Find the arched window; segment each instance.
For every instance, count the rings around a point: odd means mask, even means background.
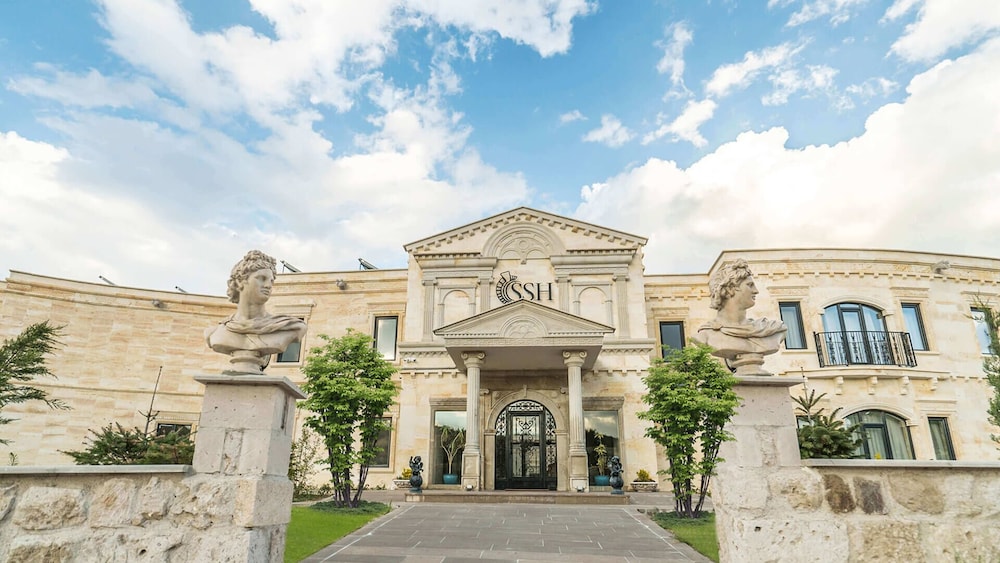
[[[860,426],[861,430],[862,443],[856,452],[859,456],[870,459],[914,459],[912,443],[909,430],[904,419],[889,412],[878,410],[863,410],[850,415],[845,418],[848,427]]]
[[[817,340],[821,365],[886,365],[915,366],[916,362],[908,333],[902,332],[887,333],[882,311],[874,307],[858,303],[839,303],[826,307],[822,316],[823,320],[824,332],[819,334]]]

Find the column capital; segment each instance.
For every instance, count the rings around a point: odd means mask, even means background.
[[[567,366],[573,367],[576,366],[582,366],[587,356],[587,351],[575,350],[572,351],[568,350],[563,352],[564,362]]]
[[[485,352],[478,351],[476,352],[463,352],[461,356],[464,362],[466,367],[481,367],[484,363],[486,355]]]

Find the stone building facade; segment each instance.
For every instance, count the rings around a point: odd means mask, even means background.
[[[826,394],[821,406],[866,429],[861,455],[875,459],[995,460],[998,452],[988,436],[1000,430],[986,423],[987,387],[982,372],[981,326],[974,309],[978,300],[1000,302],[1000,259],[895,251],[818,249],[725,251],[706,274],[646,274],[642,261],[646,238],[531,209],[519,208],[405,245],[409,258],[407,269],[279,274],[268,309],[305,319],[310,329],[299,353],[293,349],[273,359],[266,373],[301,382],[301,361],[320,333],[339,337],[350,328],[374,335],[377,347],[397,366],[398,401],[387,414],[393,429],[381,439],[386,451],[368,476],[370,485],[389,484],[415,454],[426,459],[428,487],[588,490],[604,486],[601,453],[621,456],[627,481],[639,468],[654,473],[667,467],[635,413],[643,410],[644,374],[663,345],[679,346],[715,313],[709,306],[708,279],[725,261],[747,259],[760,291],[750,317],[782,318],[790,328],[786,346],[764,364],[777,377],[805,377],[807,388]],[[224,298],[100,285],[13,271],[0,286],[0,337],[11,337],[29,323],[45,320],[64,326],[63,345],[50,363],[58,379],[35,382],[74,409],[54,412],[40,405],[7,406],[3,414],[20,419],[0,429],[21,464],[56,465],[71,461],[60,450],[79,449],[88,431],[111,422],[142,426],[155,387],[154,411],[163,430],[198,425],[202,389],[192,376],[225,370],[227,359],[204,346],[203,331],[231,313],[233,305]],[[445,429],[465,432],[465,444],[449,465]]]

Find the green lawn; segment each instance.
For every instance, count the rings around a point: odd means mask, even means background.
[[[653,519],[662,527],[670,531],[681,541],[691,546],[697,551],[718,563],[719,559],[719,550],[713,513],[703,513],[702,517],[697,519],[679,518],[672,512],[662,512],[651,515]]]
[[[326,502],[307,507],[293,506],[287,532],[284,562],[289,563],[298,562],[389,511],[389,506],[385,504],[362,502],[362,506],[357,509],[339,509],[331,506]]]

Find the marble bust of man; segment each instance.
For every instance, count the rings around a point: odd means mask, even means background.
[[[772,375],[762,369],[763,356],[777,352],[786,335],[787,327],[783,322],[764,319],[749,319],[746,311],[753,306],[758,292],[746,260],[739,259],[722,266],[710,279],[711,307],[718,311],[716,318],[700,327],[694,339],[713,347],[713,355],[724,359],[729,366],[736,369],[736,375]]]
[[[283,352],[291,343],[301,341],[306,331],[306,324],[300,319],[285,315],[270,315],[264,307],[270,296],[276,273],[276,263],[275,259],[257,250],[250,250],[232,269],[227,288],[227,295],[231,301],[237,304],[236,312],[218,325],[205,330],[206,342],[211,349],[217,352],[230,355],[232,369],[225,372],[233,374],[260,374],[273,354]]]

